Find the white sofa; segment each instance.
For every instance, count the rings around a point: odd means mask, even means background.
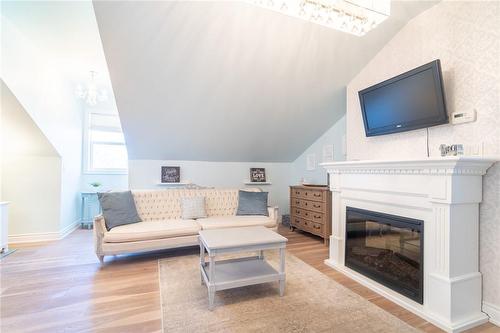
[[[235,216],[238,204],[238,189],[168,189],[166,190],[140,190],[132,191],[137,210],[142,222],[119,226],[115,227],[108,231],[105,226],[105,221],[103,215],[97,216],[94,220],[94,241],[96,254],[102,264],[104,256],[109,255],[157,250],[198,245],[198,230],[261,225],[276,230],[278,219],[278,207],[268,207],[269,216]],[[181,214],[180,197],[205,196],[207,218],[192,220],[181,220]]]

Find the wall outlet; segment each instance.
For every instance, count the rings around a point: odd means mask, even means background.
[[[458,112],[453,112],[451,115],[451,123],[454,124],[459,124],[472,122],[476,121],[477,117],[477,112],[474,108],[472,111]]]

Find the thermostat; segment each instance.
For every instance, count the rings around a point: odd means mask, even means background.
[[[465,112],[455,112],[451,114],[451,123],[454,124],[459,124],[463,123],[474,122],[475,121],[477,117],[477,113],[475,109],[474,110]]]

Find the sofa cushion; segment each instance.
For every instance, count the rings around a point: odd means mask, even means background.
[[[236,215],[263,215],[267,216],[269,215],[267,207],[268,201],[268,192],[252,192],[244,191],[240,190],[238,197],[238,206],[237,210]]]
[[[104,217],[107,230],[110,230],[118,226],[140,222],[141,220],[137,212],[136,206],[131,191],[125,191],[123,192],[114,192],[98,193],[98,198],[102,209],[102,213]]]
[[[205,198],[198,196],[196,197],[185,197],[180,199],[181,203],[182,213],[182,219],[189,219],[206,218],[207,216],[205,205]]]
[[[276,221],[266,216],[213,216],[207,218],[195,220],[200,225],[202,229],[210,229],[227,228],[236,227],[255,226],[276,227]]]
[[[199,225],[193,220],[164,220],[160,221],[154,221],[142,222],[126,225],[116,227],[104,234],[104,242],[111,242],[115,243],[120,242],[130,242],[177,237],[183,236],[196,235],[200,229]]]

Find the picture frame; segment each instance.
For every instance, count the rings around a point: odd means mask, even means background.
[[[265,168],[250,168],[250,182],[255,183],[261,183],[266,182],[266,177]]]
[[[162,166],[161,169],[161,183],[180,183],[180,167],[178,166]]]

